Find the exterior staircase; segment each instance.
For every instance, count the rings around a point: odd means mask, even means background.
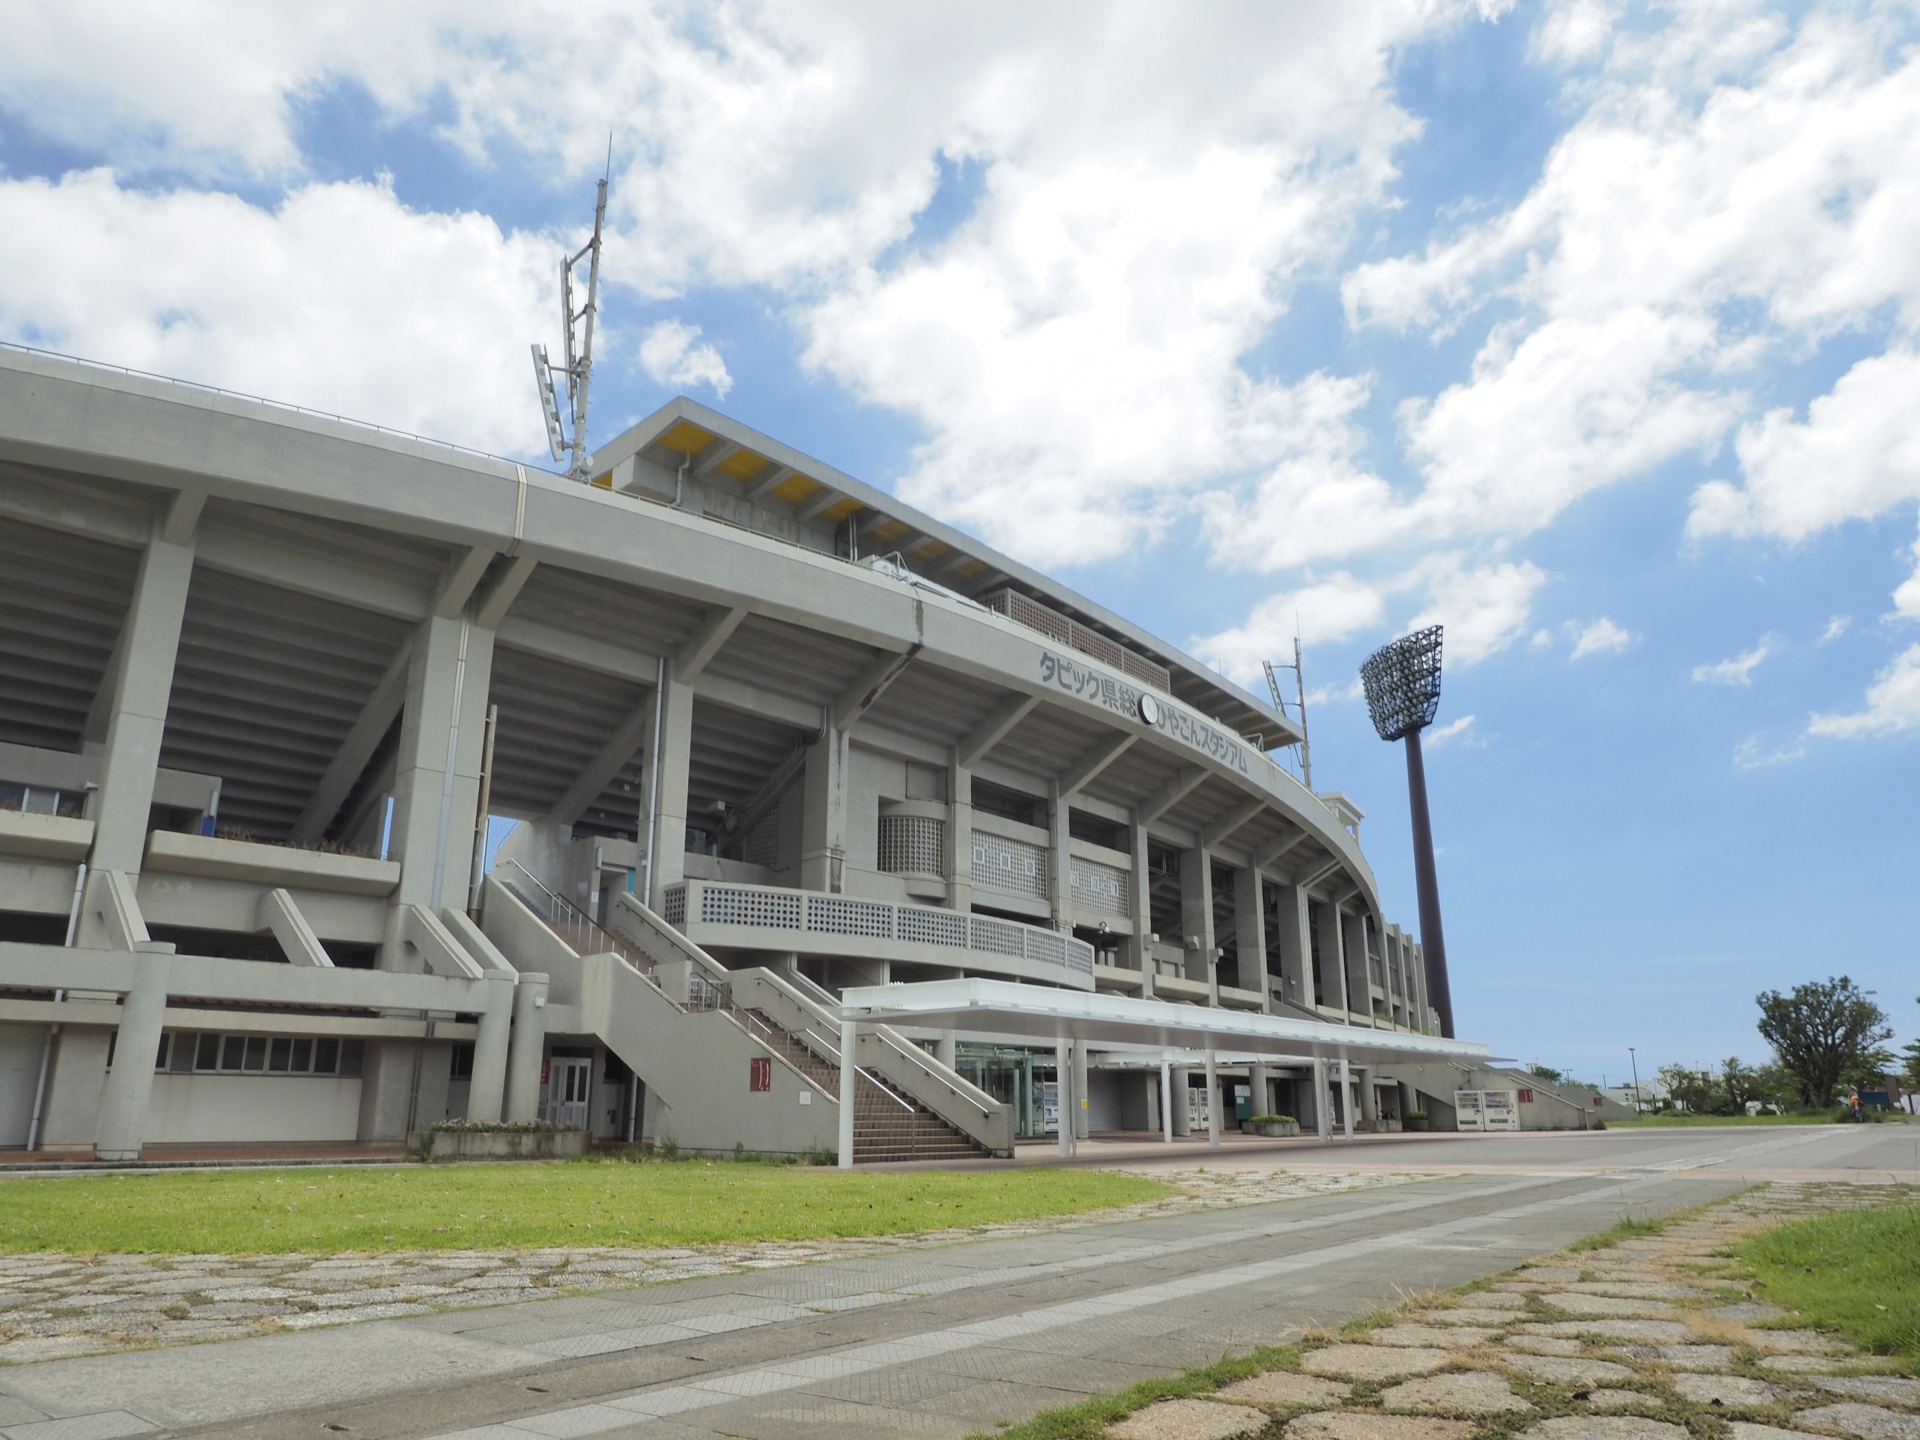
[[[754,1041],[806,1077],[823,1096],[838,1098],[841,1078],[838,1048],[812,1024],[799,1034],[756,1005],[734,1002],[735,984],[788,986],[769,971],[729,972],[648,911],[649,928],[671,939],[675,959],[690,963],[684,997],[662,989],[660,958],[644,941],[606,928],[512,861],[511,872],[493,877],[576,955],[615,954],[674,1006],[685,1012],[719,1012],[739,1026]],[[858,1163],[989,1158],[994,1151],[903,1091],[901,1087],[863,1066],[855,1072],[854,1159]],[[796,990],[786,996],[805,1015],[832,998],[821,992],[809,996]],[[645,1067],[624,1054],[622,1058],[645,1078]],[[824,1012],[812,1017],[832,1033]]]

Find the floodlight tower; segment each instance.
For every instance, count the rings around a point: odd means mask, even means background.
[[[1412,633],[1381,648],[1364,662],[1360,671],[1373,725],[1383,741],[1405,740],[1421,941],[1429,994],[1439,1015],[1443,1037],[1455,1037],[1421,745],[1419,732],[1434,720],[1441,691],[1442,626],[1435,626]]]
[[[579,251],[560,261],[560,293],[565,352],[561,373],[564,377],[569,401],[571,436],[563,423],[554,370],[543,345],[532,345],[533,361],[552,457],[557,464],[571,456],[569,477],[582,483],[590,479],[586,444],[588,401],[592,364],[592,341],[597,308],[597,289],[603,225],[608,193],[608,177],[599,182],[592,239]],[[573,310],[574,272],[583,259],[588,261],[586,304],[578,311]],[[610,141],[607,173],[610,178]]]

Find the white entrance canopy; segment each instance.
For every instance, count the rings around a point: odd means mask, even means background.
[[[968,978],[845,989],[842,995],[842,1023],[907,1025],[1127,1049],[1213,1052],[1218,1057],[1271,1057],[1304,1061],[1344,1058],[1357,1065],[1424,1060],[1488,1061],[1488,1045],[1400,1031],[1347,1025],[985,979]]]

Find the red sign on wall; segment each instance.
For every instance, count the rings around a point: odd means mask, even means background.
[[[543,1058],[541,1065],[540,1083],[543,1087],[550,1083],[550,1076],[551,1062],[549,1058]]]
[[[1530,1089],[1520,1089],[1518,1092],[1518,1103],[1530,1104],[1534,1102],[1534,1092]]]
[[[750,1058],[750,1091],[755,1092],[771,1091],[771,1059],[767,1057]]]

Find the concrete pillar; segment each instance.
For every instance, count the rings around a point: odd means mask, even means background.
[[[693,686],[672,680],[670,665],[662,701],[655,707],[660,734],[648,736],[655,752],[648,758],[646,771],[650,783],[658,786],[657,802],[648,809],[654,818],[650,844],[652,893],[647,902],[657,913],[663,910],[666,889],[684,880],[692,724]]]
[[[970,912],[972,896],[972,845],[973,809],[971,805],[972,770],[960,763],[958,746],[949,750],[948,785],[948,906],[965,914]]]
[[[1340,1107],[1344,1138],[1350,1142],[1353,1135],[1353,1099],[1350,1072],[1346,1050],[1342,1048],[1339,1058],[1339,1091]]]
[[[857,1023],[851,1019],[843,1019],[841,1024],[838,1135],[838,1167],[843,1170],[851,1170],[855,1162],[855,1121],[857,1106],[857,1052],[858,1032]],[[835,732],[829,730],[828,741],[833,740]]]
[[[521,972],[514,992],[512,1025],[508,1051],[503,1119],[509,1123],[525,1123],[537,1118],[541,1072],[545,1046],[545,1006],[548,990],[548,975],[537,972]]]
[[[1310,1008],[1316,1004],[1311,971],[1311,937],[1309,904],[1305,893],[1298,885],[1277,886],[1278,915],[1277,922],[1281,969],[1280,986],[1288,1001]]]
[[[1182,1137],[1189,1135],[1191,1130],[1188,1094],[1190,1070],[1186,1067],[1175,1066],[1171,1071],[1172,1091],[1172,1112],[1173,1134]]]
[[[150,953],[139,958],[134,983],[123,1000],[111,1071],[107,1075],[95,1138],[96,1159],[108,1161],[131,1161],[140,1155],[160,1038],[163,1030],[170,956]]]
[[[1070,930],[1073,916],[1071,888],[1070,827],[1070,803],[1056,780],[1048,783],[1049,855],[1049,894],[1052,917],[1056,927],[1064,931]]]
[[[1074,1136],[1077,1141],[1089,1138],[1090,1114],[1087,1078],[1088,1069],[1086,1047],[1083,1042],[1076,1042],[1072,1048],[1072,1063]]]
[[[1319,985],[1316,1003],[1347,1014],[1348,1003],[1339,912],[1332,903],[1321,903],[1311,911],[1319,953]]]
[[[938,1062],[951,1070],[957,1069],[957,1032],[951,1030],[941,1031],[935,1042],[935,1057]]]
[[[808,749],[802,786],[803,804],[801,867],[801,888],[832,893],[843,891],[846,848],[846,770],[848,742],[846,734],[829,725],[826,734]]]
[[[453,618],[433,616],[419,623],[412,648],[393,787],[394,806],[389,856],[402,864],[402,874],[391,905],[418,904],[436,912],[444,906],[465,909],[474,838],[493,643],[493,632],[475,627],[465,615]],[[382,967],[398,968],[404,952],[396,938],[389,938]]]
[[[1171,1144],[1175,1133],[1170,1063],[1164,1056],[1160,1065],[1159,1090],[1163,1143]]]
[[[502,1119],[511,1031],[511,1021],[517,987],[514,976],[494,971],[487,976],[486,1005],[479,1018],[467,1107],[467,1118],[471,1121],[493,1123]]]
[[[1211,1048],[1206,1053],[1206,1074],[1208,1141],[1210,1148],[1219,1149],[1221,1144],[1221,1095],[1215,1053]]]
[[[1370,1067],[1363,1067],[1356,1072],[1359,1095],[1360,1119],[1369,1122],[1377,1122],[1379,1118],[1378,1099],[1374,1081],[1374,1070]]]
[[[1269,1072],[1266,1066],[1256,1063],[1249,1066],[1249,1116],[1274,1113],[1270,1092]]]
[[[1134,934],[1126,941],[1129,963],[1137,966],[1142,976],[1142,998],[1153,998],[1155,969],[1151,958],[1152,942],[1150,938],[1152,926],[1147,828],[1138,822],[1138,809],[1129,813],[1131,875],[1129,914]]]
[[[1056,1042],[1056,1093],[1058,1117],[1057,1132],[1059,1156],[1070,1159],[1075,1153],[1075,1126],[1072,1114],[1073,1066],[1071,1062],[1070,1043],[1063,1039]]]
[[[121,661],[112,696],[99,787],[90,811],[96,828],[89,862],[94,870],[137,874],[142,866],[149,817],[184,614],[194,563],[194,543],[170,544],[156,531],[142,556],[121,639]],[[83,932],[77,943],[86,947],[96,942]]]
[[[1205,848],[1195,847],[1181,853],[1182,944],[1185,961],[1185,978],[1208,984],[1210,1005],[1218,1006],[1217,975],[1214,952],[1216,948],[1212,896],[1211,855]]]
[[[1328,1068],[1324,1057],[1316,1056],[1313,1061],[1313,1079],[1314,1122],[1318,1140],[1323,1144],[1331,1139],[1331,1117],[1329,1102]]]
[[[1366,1017],[1368,1023],[1372,1023],[1374,1013],[1371,986],[1371,970],[1364,914],[1341,911],[1339,916],[1350,1011]]]
[[[1239,987],[1255,991],[1260,995],[1262,1012],[1271,1013],[1274,1008],[1266,971],[1266,949],[1265,916],[1260,875],[1256,869],[1242,868],[1234,873],[1234,893],[1236,940],[1239,964]]]

